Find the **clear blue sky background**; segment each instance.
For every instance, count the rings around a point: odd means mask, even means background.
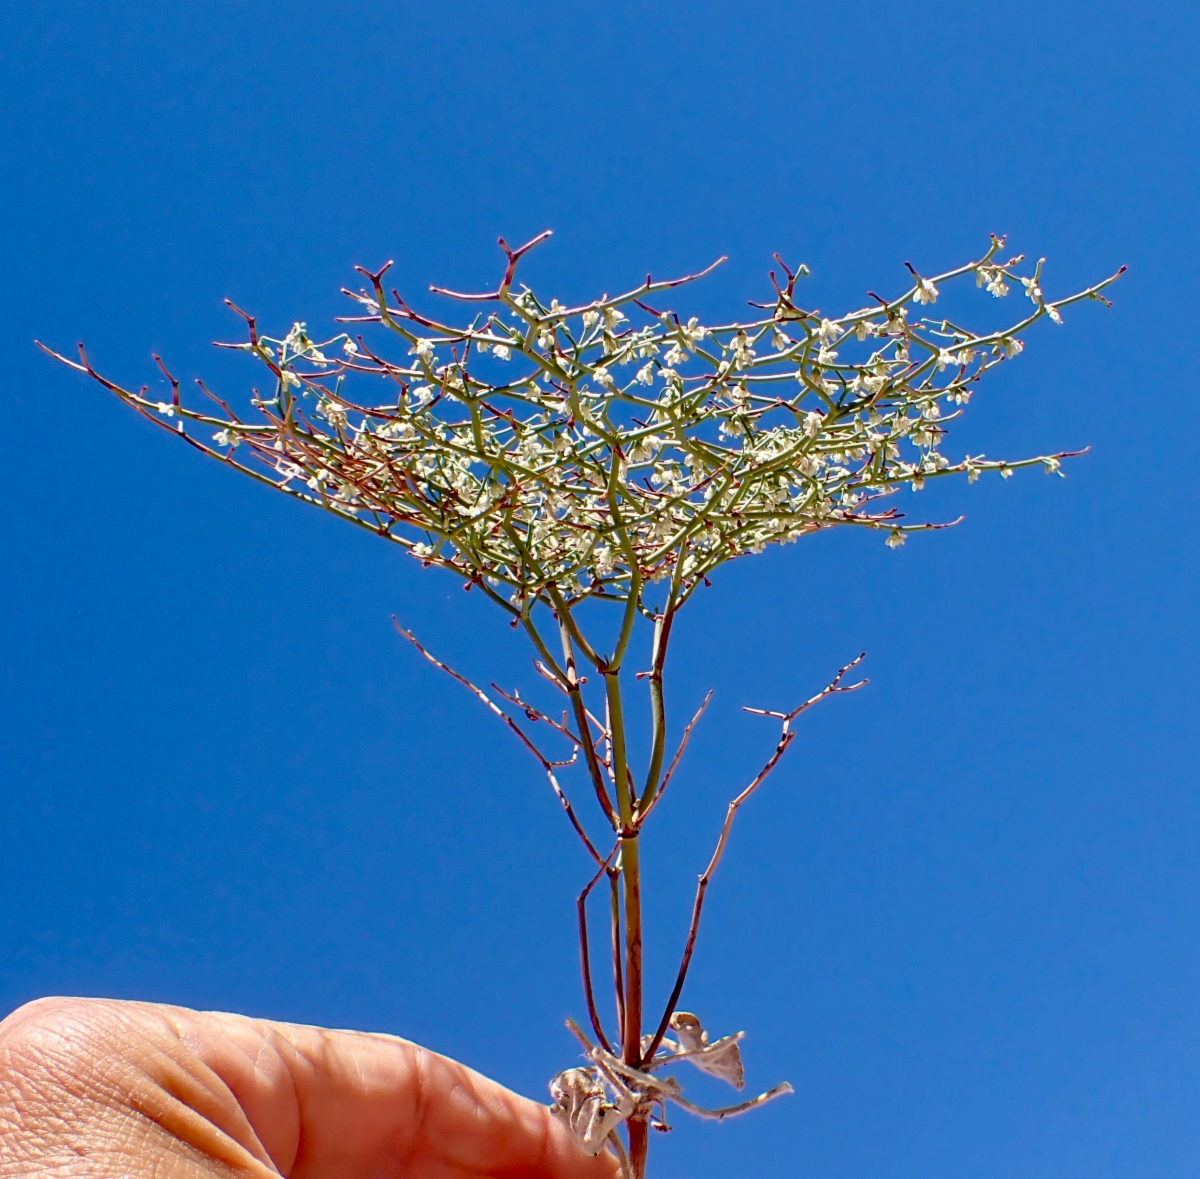
[[[1047,263],[1046,290],[1058,295],[1129,263],[1112,311],[1088,305],[1031,334],[1026,352],[974,400],[955,448],[1014,455],[1090,444],[1064,482],[1038,474],[927,489],[919,507],[966,523],[889,552],[878,535],[832,533],[725,570],[680,625],[676,717],[715,685],[715,701],[648,845],[651,1000],[665,991],[695,883],[729,797],[763,756],[772,735],[738,707],[794,703],[858,650],[868,650],[871,687],[810,714],[792,758],[746,812],[718,876],[686,1004],[722,1032],[744,1027],[751,1086],[791,1079],[797,1096],[735,1124],[681,1125],[655,1148],[657,1176],[1185,1176],[1200,1170],[1200,806],[1196,788],[1196,493],[1197,11],[1184,3],[584,4],[38,3],[0,13],[0,339],[4,349],[0,752],[0,1005],[58,992],[137,997],[402,1034],[458,1057],[535,1097],[575,1053],[561,1020],[580,1011],[572,898],[587,869],[534,765],[461,689],[418,661],[390,630],[393,611],[473,676],[527,683],[524,650],[485,603],[370,538],[208,463],[33,350],[35,336],[67,349],[83,338],[102,367],[134,384],[156,381],[150,350],[232,392],[250,375],[207,345],[238,330],[220,299],[229,295],[274,328],[331,321],[353,264],[396,258],[400,285],[482,287],[498,274],[496,239],[556,229],[528,271],[546,293],[579,299],[730,254],[728,266],[680,301],[682,311],[730,315],[763,292],[772,250],[812,267],[808,298],[827,310],[861,307],[866,288],[897,290],[906,258],[927,272],[977,256],[991,230]]]

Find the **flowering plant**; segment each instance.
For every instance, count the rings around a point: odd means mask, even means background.
[[[696,941],[707,887],[726,846],[737,811],[765,780],[794,739],[793,721],[823,698],[863,686],[843,682],[859,655],[820,692],[791,711],[746,709],[781,721],[780,737],[760,772],[730,804],[714,853],[699,882],[676,981],[656,1020],[643,1020],[640,832],[668,787],[708,698],[684,728],[669,763],[664,677],[673,619],[722,563],[828,527],[853,526],[882,531],[893,548],[914,531],[948,527],[949,523],[911,522],[887,499],[905,485],[917,491],[931,478],[1042,467],[1059,475],[1068,451],[1010,460],[944,456],[944,440],[983,376],[1022,352],[1021,334],[1042,318],[1061,324],[1063,308],[1100,295],[1122,273],[1055,302],[1042,294],[1041,261],[1024,273],[995,236],[979,260],[927,278],[909,266],[912,281],[901,294],[834,318],[800,306],[795,289],[806,268],[771,273],[773,296],[750,321],[708,326],[658,305],[674,290],[714,269],[569,307],[514,283],[519,262],[548,232],[506,253],[507,267],[496,290],[476,295],[431,288],[475,313],[454,324],[421,314],[383,284],[390,262],[349,295],[359,313],[340,321],[356,327],[318,341],[300,321],[281,337],[265,336],[243,311],[248,339],[234,345],[264,366],[268,385],[242,414],[197,382],[216,409],[185,406],[176,380],[156,356],[172,390],[169,402],[118,385],[95,371],[81,345],[79,363],[51,352],[208,456],[394,542],[423,565],[447,569],[490,598],[533,643],[536,670],[564,699],[561,720],[514,691],[489,695],[430,654],[409,631],[400,631],[426,658],[464,684],[512,729],[537,760],[595,868],[577,903],[584,997],[594,1041],[572,1022],[588,1064],[561,1072],[550,1085],[556,1110],[589,1153],[612,1149],[635,1179],[645,1174],[649,1127],[665,1128],[667,1102],[720,1120],[790,1091],[786,1084],[723,1110],[701,1110],[661,1068],[685,1061],[742,1088],[741,1032],[712,1042],[697,1017],[678,1008]],[[970,277],[994,299],[1020,288],[1030,301],[1024,313],[1002,330],[976,331],[930,313],[946,284]],[[608,881],[616,1032],[610,1038],[596,1002],[588,937],[588,897],[603,878]],[[647,627],[650,754],[635,774],[627,746],[627,657],[641,619]],[[609,840],[594,840],[558,780],[568,765],[582,767]],[[592,603],[611,603],[616,613],[608,644],[596,641]],[[553,758],[530,734],[537,725],[553,730],[567,755]],[[367,342],[358,325],[381,325],[400,353]],[[387,396],[359,394],[370,378],[387,386]]]

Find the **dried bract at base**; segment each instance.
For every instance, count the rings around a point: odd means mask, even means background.
[[[670,1027],[675,1031],[678,1041],[678,1051],[676,1055],[687,1060],[701,1071],[725,1081],[740,1091],[744,1086],[744,1072],[739,1045],[743,1033],[739,1032],[710,1044],[707,1033],[696,1016],[687,1012],[677,1011],[671,1016]]]
[[[551,1080],[549,1088],[553,1099],[552,1111],[567,1127],[576,1141],[588,1155],[597,1155],[605,1148],[611,1133],[632,1113],[633,1103],[623,1096],[618,1103],[610,1102],[604,1085],[596,1069],[572,1068],[558,1074]]]

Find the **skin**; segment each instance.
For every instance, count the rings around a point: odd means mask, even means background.
[[[192,1179],[283,1176],[306,1179],[404,1176],[408,1179],[616,1179],[618,1168],[613,1158],[585,1156],[546,1107],[516,1095],[464,1066],[401,1039],[383,1035],[322,1029],[144,1003],[56,998],[29,1003],[0,1023],[0,1177],[86,1177],[90,1179]]]

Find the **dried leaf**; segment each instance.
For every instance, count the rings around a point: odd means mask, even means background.
[[[590,1155],[598,1155],[604,1149],[610,1133],[628,1117],[627,1112],[608,1101],[604,1086],[593,1069],[573,1068],[560,1073],[550,1081],[550,1091],[554,1101],[552,1112],[563,1121],[581,1148]]]
[[[690,1013],[677,1011],[672,1016],[670,1024],[678,1039],[681,1052],[686,1053],[688,1060],[701,1070],[729,1083],[740,1091],[744,1086],[744,1072],[739,1045],[742,1033],[736,1033],[710,1044],[707,1033],[696,1016]]]

